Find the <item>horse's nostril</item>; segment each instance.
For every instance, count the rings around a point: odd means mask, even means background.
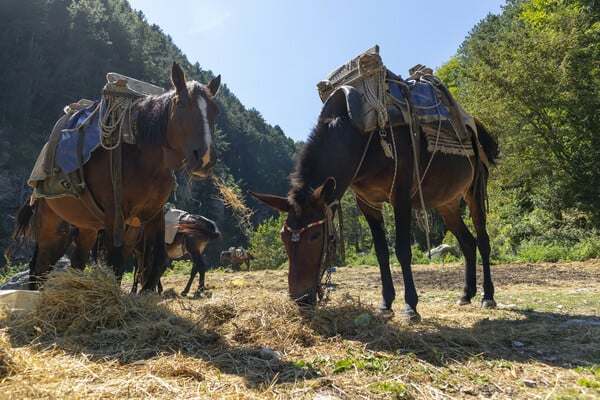
[[[200,156],[198,150],[194,150],[193,153],[194,160],[196,161],[200,160]]]

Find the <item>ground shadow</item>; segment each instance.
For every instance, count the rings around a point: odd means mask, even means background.
[[[468,359],[474,356],[483,357],[487,359],[524,362],[534,360],[551,366],[568,367],[587,366],[600,363],[600,318],[584,315],[534,311],[526,309],[515,309],[508,312],[514,313],[514,318],[497,318],[491,314],[489,318],[483,318],[472,327],[458,328],[445,325],[434,319],[430,321],[424,319],[421,323],[412,325],[391,323],[386,317],[377,315],[376,311],[367,307],[354,305],[348,306],[332,307],[318,319],[332,320],[334,315],[355,315],[355,324],[339,325],[335,328],[323,321],[317,323],[313,322],[314,333],[327,337],[339,335],[344,339],[363,342],[368,349],[396,354],[412,353],[423,360],[436,365]],[[490,314],[498,311],[489,309]],[[364,318],[365,312],[370,316]],[[401,318],[397,314],[394,319]]]

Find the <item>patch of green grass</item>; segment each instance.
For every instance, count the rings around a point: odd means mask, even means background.
[[[28,268],[28,264],[17,264],[13,265],[8,263],[5,267],[0,270],[0,284],[3,284],[14,275],[23,271]]]
[[[373,390],[384,393],[389,394],[391,399],[405,399],[410,397],[407,392],[407,388],[405,384],[397,381],[384,381],[382,382],[378,382],[371,385],[370,386]]]
[[[373,354],[362,354],[356,357],[353,356],[345,358],[336,362],[333,371],[335,373],[339,373],[354,369],[384,372],[389,369],[389,360],[385,358],[379,357]]]

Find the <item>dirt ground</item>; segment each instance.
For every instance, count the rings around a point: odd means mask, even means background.
[[[532,288],[541,287],[578,288],[600,293],[600,258],[583,262],[539,263],[524,263],[492,265],[492,277],[497,295],[501,296],[505,287],[508,292],[514,287],[524,285]],[[287,270],[259,270],[248,273],[243,271],[208,272],[205,280],[209,295],[222,289],[231,289],[235,287],[252,287],[276,291],[285,296],[287,289]],[[416,287],[419,292],[428,291],[445,291],[453,293],[458,299],[462,293],[464,270],[462,264],[455,263],[447,265],[413,265],[413,273]],[[355,296],[374,297],[379,301],[380,279],[378,267],[364,266],[338,267],[332,275],[331,282],[334,290],[345,291]],[[162,278],[164,288],[179,293],[186,284],[188,277],[181,275],[171,275]],[[400,266],[393,266],[392,271],[397,294],[397,302],[401,301],[403,286]],[[482,280],[480,267],[478,267],[478,290],[481,291]],[[193,285],[190,293],[197,288],[197,280]],[[600,307],[597,314],[600,316]]]

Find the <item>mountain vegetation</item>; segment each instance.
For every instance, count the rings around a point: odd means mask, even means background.
[[[30,192],[26,182],[42,145],[46,142],[54,123],[61,115],[64,106],[81,98],[97,99],[104,84],[106,73],[113,71],[170,89],[169,73],[173,60],[182,65],[188,79],[206,83],[216,75],[198,63],[192,64],[160,27],[147,23],[142,12],[135,12],[125,0],[5,0],[0,3],[0,56],[3,61],[0,66],[0,182],[3,188],[0,198],[0,248],[6,246],[13,224],[12,219],[18,207],[27,197]],[[221,110],[217,123],[218,157],[217,176],[240,196],[248,189],[267,192],[285,192],[287,176],[292,168],[296,145],[279,127],[268,125],[258,111],[244,107],[226,85],[227,77],[223,77],[225,83],[216,99]],[[232,245],[247,245],[248,230],[218,198],[219,194],[211,181],[190,182],[186,176],[178,176],[179,187],[172,200],[180,208],[215,220],[224,234],[217,248],[211,247],[213,261],[217,251]],[[271,215],[265,208],[254,216],[254,223]],[[209,65],[211,59],[208,55],[202,62]]]
[[[472,28],[454,56],[435,72],[450,89],[460,103],[498,136],[502,157],[490,173],[488,226],[495,261],[584,259],[600,256],[600,143],[598,132],[600,123],[600,6],[596,0],[508,0],[499,15],[489,15]],[[125,0],[5,0],[0,5],[0,138],[0,246],[5,247],[12,229],[12,216],[30,192],[26,182],[38,153],[64,105],[82,98],[97,99],[109,70],[168,88],[171,62],[181,63],[189,79],[205,82],[214,77],[209,58],[192,64],[161,28],[146,21],[142,12],[134,11]],[[277,126],[268,126],[258,110],[246,108],[227,87],[227,77],[223,77],[225,83],[216,99],[222,111],[217,122],[218,158],[216,176],[241,198],[248,190],[281,194],[287,193],[287,178],[301,143],[295,143]],[[178,176],[179,186],[172,199],[178,207],[214,219],[224,234],[217,247],[209,247],[209,260],[215,261],[217,252],[232,245],[250,245],[269,268],[277,268],[285,259],[278,235],[282,219],[249,198],[244,199],[254,212],[249,222],[225,204],[213,181],[191,182],[184,176]],[[343,199],[346,247],[350,261],[373,262],[370,233],[350,194]],[[434,211],[429,217],[431,244],[454,243]],[[416,260],[423,256],[427,241],[415,218],[413,241]],[[394,242],[391,209],[386,208],[389,244]]]

